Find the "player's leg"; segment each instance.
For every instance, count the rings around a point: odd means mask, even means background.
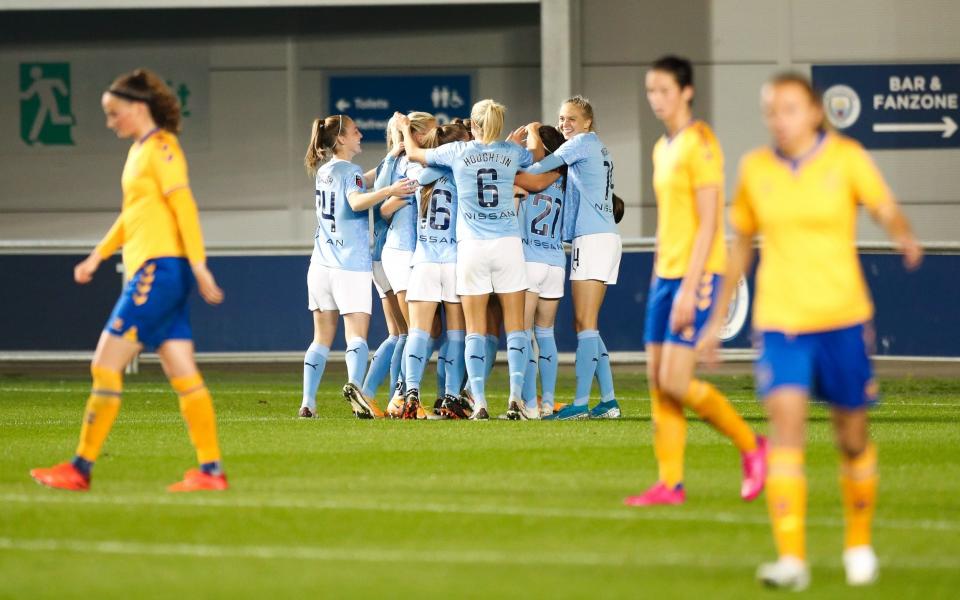
[[[345,339],[347,343],[344,357],[347,369],[348,381],[343,390],[345,399],[350,403],[355,415],[360,419],[383,417],[382,413],[374,410],[368,399],[364,397],[360,388],[365,375],[369,356],[369,350],[366,340],[369,328],[370,316],[368,312],[355,311],[343,315]]]
[[[444,414],[461,418],[468,416],[471,411],[469,404],[463,401],[460,396],[462,382],[465,375],[465,318],[462,304],[457,297],[457,302],[444,302],[447,329],[446,334],[449,345],[447,353],[448,360],[444,394]],[[451,415],[451,411],[457,410],[455,405],[460,407],[455,415]]]
[[[559,420],[589,418],[588,403],[599,357],[599,343],[598,316],[606,291],[606,284],[601,280],[571,280],[571,288],[574,311],[574,324],[577,335],[577,346],[575,358],[576,385],[573,403],[565,407],[549,418]]]
[[[141,345],[137,342],[103,331],[100,337],[91,366],[92,388],[85,408],[77,450],[71,462],[62,463],[50,468],[38,468],[30,471],[31,476],[39,483],[52,487],[80,491],[88,489],[92,469],[119,411],[121,402],[123,370],[141,349]]]
[[[325,369],[329,349],[336,333],[339,314],[333,292],[331,276],[331,270],[319,264],[311,262],[307,275],[308,307],[313,316],[314,333],[312,342],[305,353],[303,371],[303,392],[301,405],[298,415],[302,418],[310,418],[317,415],[316,394]]]
[[[426,363],[429,359],[428,353],[430,349],[430,333],[437,310],[438,302],[416,300],[409,302],[409,312],[411,325],[405,351],[405,383],[406,391],[402,419],[416,419],[420,408],[419,391]]]
[[[618,419],[621,415],[621,410],[616,398],[613,376],[609,353],[602,337],[598,335],[598,358],[596,370],[596,377],[601,397],[600,402],[589,411],[592,418]]]
[[[391,400],[391,406],[398,402],[402,403],[405,390],[405,346],[409,339],[410,318],[407,297],[407,290],[396,291],[397,308],[398,312],[397,314],[398,320],[404,333],[400,335],[394,355],[394,359],[396,362],[396,374],[392,365],[391,369],[391,376],[395,378],[392,384],[394,387],[393,397]]]
[[[467,334],[465,338],[465,365],[474,405],[474,415],[478,414],[481,409],[488,413],[485,394],[486,364],[485,360],[487,303],[490,294],[466,295],[461,295]]]
[[[372,273],[342,270],[334,270],[331,277],[333,294],[336,305],[343,318],[346,344],[345,359],[348,380],[343,389],[343,396],[350,404],[355,415],[361,419],[382,417],[383,413],[362,393],[361,387],[365,378],[369,355],[369,349],[367,340],[372,309],[372,296],[371,291]]]
[[[547,416],[553,414],[554,410],[559,357],[554,332],[554,326],[560,303],[559,299],[540,298],[537,304],[537,308],[534,319],[534,332],[537,342],[537,353],[536,357],[541,384],[541,416]]]
[[[491,294],[487,306],[487,311],[485,345],[485,354],[486,376],[489,377],[495,365],[498,351],[500,336],[500,331],[503,324],[503,310],[498,297]]]
[[[848,409],[835,406],[832,410],[832,418],[837,438],[837,444],[841,454],[841,469],[840,480],[844,512],[845,530],[843,559],[848,585],[869,585],[878,578],[878,562],[871,543],[871,526],[876,506],[878,479],[876,446],[869,440],[867,409]]]
[[[395,299],[392,292],[385,292],[384,297],[380,299],[388,332],[388,335],[376,350],[370,364],[364,383],[362,391],[367,398],[374,399],[377,390],[390,370],[393,354],[399,339],[400,330],[392,309],[392,303]]]
[[[537,362],[534,343],[534,324],[539,298],[539,291],[532,292],[528,290],[525,297],[524,310],[524,328],[527,339],[527,366],[525,370],[522,397],[526,410],[536,410],[539,416],[539,405],[537,395]],[[531,274],[528,267],[528,279]]]
[[[806,560],[805,533],[805,522],[807,499],[807,485],[804,469],[804,451],[808,398],[808,388],[794,385],[782,385],[775,388],[764,397],[770,425],[769,471],[766,482],[766,492],[768,508],[778,555],[778,561],[761,565],[757,572],[757,578],[769,586],[800,590],[809,586],[810,576]]]
[[[729,438],[741,453],[743,469],[741,496],[744,500],[753,500],[762,492],[766,468],[766,440],[755,433],[731,404],[726,396],[710,383],[694,377],[697,355],[694,347],[685,343],[675,343],[672,337],[663,346],[659,378],[659,385],[664,395],[696,412],[702,419],[716,430]]]
[[[434,408],[439,409],[442,405],[446,381],[447,355],[449,347],[449,340],[444,333],[443,322],[440,310],[436,310],[431,336],[439,345],[437,348],[437,367],[436,371],[437,381],[437,398]]]
[[[199,468],[187,471],[182,481],[168,487],[169,492],[182,492],[227,489],[227,481],[223,471],[212,398],[195,363],[193,341],[188,339],[169,339],[156,350],[164,372],[179,397],[180,411],[186,423],[191,441],[196,451]]]
[[[664,343],[667,338],[669,317],[673,302],[674,281],[655,278],[650,285],[644,325],[644,339],[647,358],[646,366],[651,404],[651,420],[653,432],[653,446],[658,468],[658,481],[643,493],[626,499],[625,504],[637,506],[682,504],[685,500],[685,492],[683,488],[684,470],[684,455],[687,432],[687,423],[682,405],[663,392],[660,378]]]
[[[815,363],[817,395],[830,403],[838,448],[841,454],[841,467],[840,480],[844,511],[845,528],[843,560],[847,583],[851,585],[869,585],[878,579],[879,569],[878,562],[871,543],[871,527],[876,505],[878,481],[876,448],[869,438],[867,408],[876,402],[877,388],[868,354],[866,338],[873,335],[863,325],[813,335],[817,351]]]
[[[517,418],[527,418],[522,397],[524,378],[527,365],[527,358],[528,340],[524,326],[524,309],[526,289],[512,292],[498,293],[504,320],[504,327],[507,333],[507,337],[509,384],[508,415],[512,412],[517,412]],[[540,417],[537,412],[535,418]]]
[[[300,418],[311,418],[317,415],[316,396],[325,368],[330,348],[337,330],[339,315],[338,311],[334,310],[322,311],[318,309],[312,312],[314,328],[314,334],[313,339],[305,354],[303,374],[303,397],[299,414]]]

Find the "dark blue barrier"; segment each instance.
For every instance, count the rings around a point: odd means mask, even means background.
[[[192,320],[198,351],[234,352],[300,351],[310,343],[313,325],[306,307],[306,275],[308,256],[211,257],[210,266],[226,293],[226,301],[219,307],[208,307],[194,294]],[[0,255],[0,350],[92,350],[120,289],[120,277],[115,271],[116,258],[104,263],[91,285],[77,287],[72,280],[72,267],[82,256],[48,255]],[[877,306],[877,353],[885,355],[960,356],[960,311],[956,308],[960,294],[960,255],[928,255],[923,267],[915,273],[906,273],[897,254],[864,254],[860,257]],[[642,351],[644,311],[652,265],[650,252],[630,252],[623,255],[619,284],[609,289],[600,319],[600,330],[610,351]],[[560,351],[574,351],[576,342],[569,293],[560,306],[556,330]],[[369,341],[375,346],[387,331],[376,300]],[[748,326],[727,347],[749,347]],[[342,332],[334,347],[343,349]]]

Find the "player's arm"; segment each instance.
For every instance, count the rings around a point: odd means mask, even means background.
[[[193,194],[188,186],[184,186],[171,191],[167,197],[167,202],[176,219],[184,249],[198,284],[198,291],[205,301],[210,304],[218,304],[222,302],[224,295],[222,290],[217,284],[212,274],[207,267],[206,256],[197,207]]]
[[[359,211],[367,209],[393,196],[409,196],[417,189],[417,182],[409,179],[401,179],[381,189],[368,192],[354,192],[348,195],[348,201],[351,207],[355,211]]]
[[[542,124],[538,122],[529,123],[525,128],[526,132],[526,149],[532,154],[534,161],[541,161],[545,154],[545,148],[539,133],[539,129]]]
[[[368,188],[372,188],[377,177],[377,169],[375,168],[370,170],[363,174],[363,179],[365,187]]]
[[[695,202],[699,223],[695,235],[687,270],[682,280],[676,301],[671,311],[670,324],[671,329],[675,334],[694,323],[697,299],[697,289],[703,275],[705,265],[714,243],[719,216],[719,188],[714,186],[705,186],[695,190]]]
[[[565,164],[562,158],[558,154],[554,153],[546,156],[534,164],[524,168],[521,171],[532,174],[543,174],[558,168]]]
[[[420,172],[417,176],[418,183],[422,186],[428,185],[436,181],[445,174],[443,169],[439,169],[434,167],[427,167]]]
[[[719,334],[729,309],[729,306],[741,278],[749,269],[754,259],[753,235],[735,230],[729,248],[726,273],[724,275],[716,303],[697,343],[697,349],[704,361],[714,365],[717,361],[717,350],[720,344]]]
[[[382,216],[387,219],[391,218],[393,214],[394,214],[405,206],[409,204],[408,200],[406,198],[398,196],[392,196],[385,200],[384,200],[379,209]]]
[[[536,193],[542,191],[547,188],[560,178],[560,173],[553,171],[540,174],[533,174],[521,171],[517,173],[514,182],[515,186],[522,188],[528,192]]]
[[[923,258],[923,248],[916,239],[909,222],[898,203],[891,201],[879,205],[870,212],[874,219],[886,232],[889,238],[893,241],[904,256],[905,267],[909,270],[913,270],[919,267]]]
[[[123,243],[124,235],[122,215],[119,215],[105,236],[97,245],[88,257],[76,265],[74,269],[74,275],[76,283],[81,284],[89,283],[101,262],[114,254]]]
[[[425,165],[427,164],[426,155],[426,150],[420,147],[412,133],[409,119],[406,115],[396,112],[393,117],[397,120],[398,127],[403,134],[403,138],[404,150],[408,160]]]

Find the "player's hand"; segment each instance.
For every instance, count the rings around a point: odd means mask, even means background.
[[[404,128],[409,128],[410,122],[409,118],[404,114],[399,112],[395,112],[393,118],[396,119],[399,128],[403,129]]]
[[[103,260],[95,251],[74,267],[74,276],[75,282],[82,285],[90,282],[95,272]]]
[[[540,122],[532,122],[525,126],[525,129],[528,136],[534,136],[539,138],[539,129],[543,124]]]
[[[670,328],[673,333],[678,334],[686,328],[694,325],[696,298],[694,293],[681,289],[674,302],[672,307],[670,319]]]
[[[924,251],[922,247],[916,239],[910,237],[900,243],[900,250],[904,256],[904,266],[909,271],[913,271],[919,268],[923,260]]]
[[[519,145],[523,145],[526,140],[527,131],[525,126],[518,128],[511,132],[506,141],[515,143]]]
[[[222,303],[224,296],[224,292],[217,284],[212,274],[204,262],[193,266],[193,272],[198,286],[198,290],[202,298],[210,305],[216,305]]]
[[[696,346],[696,350],[699,357],[702,362],[711,367],[716,366],[720,361],[718,350],[720,345],[720,341],[719,334],[721,326],[720,322],[711,318],[703,328],[699,339]]]
[[[416,180],[404,178],[392,184],[387,188],[390,196],[399,196],[403,197],[412,195],[417,189],[419,184]]]

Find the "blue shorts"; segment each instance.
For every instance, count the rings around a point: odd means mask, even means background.
[[[169,339],[192,339],[188,310],[188,299],[195,280],[188,262],[185,258],[157,258],[148,260],[127,283],[108,320],[105,329],[108,333],[141,343],[149,349],[155,349]]]
[[[860,409],[876,404],[878,390],[875,382],[864,336],[865,328],[863,324],[845,328],[821,332],[795,335],[787,335],[781,332],[769,331],[761,332],[762,346],[760,356],[756,364],[757,392],[762,399],[779,387],[786,386],[802,388],[809,394],[834,406],[847,409]]]
[[[715,303],[718,295],[722,277],[716,274],[705,274],[698,290],[694,324],[678,334],[673,333],[670,329],[670,316],[674,301],[682,283],[682,279],[664,279],[656,277],[651,286],[646,311],[644,333],[644,343],[649,344],[660,344],[669,343],[688,346],[695,345]]]

